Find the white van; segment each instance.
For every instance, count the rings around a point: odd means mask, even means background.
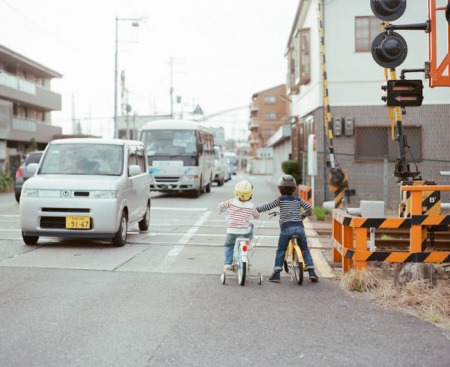
[[[30,164],[27,169],[35,174],[24,183],[20,201],[20,219],[23,241],[29,245],[36,244],[40,236],[80,238],[111,238],[114,246],[122,246],[126,244],[128,226],[137,223],[141,231],[147,231],[149,227],[151,201],[150,196],[150,181],[144,143],[137,141],[110,139],[80,138],[55,140],[49,143],[39,164]]]

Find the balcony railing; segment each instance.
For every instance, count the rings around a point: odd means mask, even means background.
[[[12,129],[17,130],[29,132],[36,132],[37,130],[37,121],[35,120],[31,120],[20,118],[18,118],[14,117],[12,121]]]
[[[0,70],[0,84],[1,84],[10,88],[16,89],[29,94],[36,95],[36,85],[33,83],[13,75],[8,73],[3,70]]]

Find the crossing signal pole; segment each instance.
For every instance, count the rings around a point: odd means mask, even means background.
[[[411,171],[406,156],[409,150],[406,136],[402,131],[402,121],[401,116],[406,113],[405,108],[421,106],[423,99],[423,87],[422,80],[405,80],[405,73],[422,72],[429,81],[429,87],[450,86],[450,0],[445,7],[436,7],[437,0],[428,0],[428,19],[423,23],[400,25],[389,24],[390,22],[396,20],[402,16],[406,8],[406,0],[371,0],[371,8],[376,17],[383,21],[381,24],[384,28],[384,32],[375,37],[372,46],[372,55],[376,63],[385,68],[387,84],[381,88],[388,94],[382,98],[388,107],[392,125],[396,127],[399,157],[396,162],[394,174],[402,185],[410,185],[419,184],[432,185],[436,182],[428,181],[422,181],[420,174],[416,166],[416,171]],[[428,33],[428,59],[423,63],[424,67],[419,69],[405,69],[401,71],[401,79],[397,80],[395,68],[401,65],[407,56],[408,50],[407,44],[401,35],[395,31],[400,30],[422,30]],[[446,24],[447,32],[447,40],[444,44],[448,51],[440,63],[437,58],[437,48],[438,28],[440,37],[443,35],[442,24]],[[410,215],[407,203],[407,197],[403,196],[399,211],[401,217]],[[426,231],[421,235],[426,237]],[[446,17],[440,19],[441,14]],[[442,55],[442,42],[440,51]]]
[[[405,61],[408,52],[407,43],[401,35],[396,33],[389,22],[397,19],[401,17],[405,11],[406,7],[406,0],[400,0],[396,1],[388,0],[371,0],[371,8],[375,16],[379,19],[388,23],[380,23],[384,27],[384,31],[374,38],[371,49],[373,58],[375,62],[390,72],[386,72],[387,85],[381,87],[387,92],[387,96],[383,96],[382,100],[386,102],[389,109],[393,134],[395,129],[396,134],[395,139],[398,145],[399,157],[396,161],[394,175],[400,181],[404,181],[408,179],[416,179],[420,174],[419,170],[412,171],[406,157],[410,147],[408,146],[407,137],[403,133],[402,115],[405,111],[406,104],[410,104],[409,87],[405,85],[400,85],[401,81],[397,80],[395,68],[399,66]],[[423,97],[415,96],[422,103]],[[410,27],[416,29],[418,25],[410,25]],[[401,77],[405,78],[403,72]],[[413,88],[414,91],[419,88]]]

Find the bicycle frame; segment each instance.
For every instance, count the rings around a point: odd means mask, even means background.
[[[302,252],[298,243],[299,239],[299,236],[293,236],[289,241],[285,256],[284,265],[285,271],[291,275],[291,281],[295,277],[298,284],[301,285],[303,281],[303,273],[306,267],[303,256]]]
[[[248,238],[242,237],[238,237],[235,242],[233,254],[233,272],[237,272],[237,276],[239,285],[244,286],[247,274],[250,269],[250,261],[249,250],[256,246]],[[226,277],[225,271],[221,276],[222,284],[225,284]],[[262,275],[258,272],[258,277],[260,286],[262,282]]]

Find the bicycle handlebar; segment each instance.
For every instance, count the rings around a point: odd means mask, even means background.
[[[271,218],[275,217],[279,215],[279,212],[275,211],[274,212],[270,212],[268,213],[270,218]],[[304,219],[308,216],[305,215],[301,215],[301,218]]]

